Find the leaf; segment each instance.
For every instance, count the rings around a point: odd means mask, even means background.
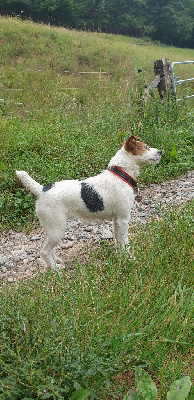
[[[133,391],[133,390],[130,389],[128,394],[125,396],[123,400],[144,400],[142,396],[138,393]]]
[[[77,390],[81,389],[81,385],[77,382],[75,381],[73,386],[75,386],[73,387]]]
[[[2,162],[0,164],[0,168],[3,172],[6,168],[6,165]]]
[[[173,145],[173,146],[170,153],[170,160],[173,161],[177,154],[176,147],[176,145]]]
[[[169,391],[167,393],[167,400],[185,400],[188,395],[190,391],[191,385],[191,380],[189,376],[186,376],[181,379],[177,380],[171,384]]]
[[[90,394],[90,390],[81,388],[79,390],[74,393],[73,394],[70,398],[70,400],[86,400]]]
[[[142,396],[144,400],[156,400],[157,396],[157,389],[155,384],[152,380],[148,373],[141,368],[137,366],[135,376],[137,388]]]
[[[53,399],[53,397],[51,393],[45,393],[41,395],[40,399],[42,400],[51,399],[51,395]]]

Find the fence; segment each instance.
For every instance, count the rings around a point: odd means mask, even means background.
[[[179,78],[174,75],[174,65],[183,64],[194,64],[194,61],[186,61],[182,62],[174,62],[172,63],[170,68],[172,83],[173,87],[173,91],[176,97],[176,86],[185,82],[187,82],[194,81],[194,78],[190,78],[186,79],[178,80]],[[194,93],[193,95],[185,96],[184,98],[189,98],[194,97]],[[179,101],[183,100],[183,98],[179,98],[178,97],[177,101]]]

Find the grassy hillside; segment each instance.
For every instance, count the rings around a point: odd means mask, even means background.
[[[65,106],[74,95],[78,96],[77,101],[83,103],[87,92],[87,97],[99,95],[106,98],[113,85],[125,91],[131,87],[136,88],[138,82],[148,85],[153,79],[153,60],[163,57],[170,58],[170,62],[193,59],[193,50],[170,47],[153,44],[144,40],[119,36],[72,31],[62,28],[57,28],[25,22],[18,20],[0,18],[1,38],[0,54],[1,82],[7,111],[19,115],[31,112],[36,112],[40,108],[47,112],[52,108]],[[92,75],[66,74],[65,71],[84,72],[100,71],[105,72],[110,72],[110,75]],[[192,75],[193,66],[178,67],[178,72],[183,78]],[[137,69],[142,69],[141,77],[137,77]],[[14,89],[25,89],[25,92],[15,92]],[[22,103],[22,107],[15,103]],[[76,88],[78,92],[74,93]]]
[[[32,205],[34,200],[22,190],[17,189],[18,182],[15,177],[15,169],[25,169],[43,183],[64,178],[80,178],[97,173],[104,168],[117,149],[121,139],[127,136],[129,131],[140,136],[151,145],[162,149],[165,153],[159,166],[142,170],[141,183],[164,180],[193,168],[191,147],[193,125],[192,100],[177,105],[170,97],[162,106],[155,91],[147,104],[143,104],[142,95],[146,85],[150,84],[154,78],[153,69],[153,61],[161,57],[169,57],[171,61],[192,59],[192,50],[163,46],[132,38],[110,35],[81,32],[35,24],[14,19],[0,18],[1,39],[0,54],[0,77],[1,92],[0,109],[2,114],[0,135],[1,145],[1,190],[3,194],[0,205],[2,214],[1,227],[20,225],[21,220],[28,223],[33,218]],[[185,66],[181,76],[192,76],[192,66]],[[96,75],[90,72],[102,72]],[[138,68],[143,71],[138,74]]]

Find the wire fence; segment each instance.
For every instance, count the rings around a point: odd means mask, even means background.
[[[174,95],[176,96],[176,89],[177,85],[179,85],[183,83],[188,82],[194,81],[194,78],[180,79],[179,78],[179,77],[174,75],[174,67],[175,65],[188,64],[194,64],[194,61],[185,61],[183,62],[174,62],[172,63],[170,68],[172,83]],[[186,96],[185,96],[181,98],[176,99],[176,101],[181,101],[181,100],[194,97],[194,94]]]
[[[89,87],[68,87],[70,86],[60,87],[56,84],[55,87],[26,87],[24,88],[12,87],[4,86],[4,83],[0,84],[0,90],[5,93],[6,92],[50,92],[54,91],[58,92],[73,91],[87,91]],[[124,76],[133,74],[135,76],[144,71],[140,69],[136,69],[132,70],[127,69],[123,71],[113,70],[115,71],[102,71],[100,67],[99,71],[89,71],[67,70],[63,70],[59,73],[62,75],[91,76],[98,76],[99,78],[103,76]],[[182,83],[194,81],[194,78],[180,79],[174,73],[174,66],[182,64],[194,64],[194,61],[184,61],[180,62],[172,62],[170,69],[172,84],[172,88],[176,97],[176,91],[177,85],[181,85]],[[43,73],[48,72],[44,69],[39,68],[37,69],[30,68],[22,69],[22,73],[27,73],[31,72],[36,73]],[[21,71],[20,66],[17,67],[7,66],[6,67],[1,65],[0,67],[0,71],[6,69],[6,70]],[[109,86],[105,85],[101,85],[100,88],[102,90],[112,90],[114,86],[110,84]],[[181,98],[175,99],[178,101],[182,100],[182,99],[194,97],[194,94],[188,95]],[[4,99],[0,99],[0,107],[5,103]],[[14,104],[21,106],[23,102],[18,102]],[[30,112],[29,110],[25,112]]]

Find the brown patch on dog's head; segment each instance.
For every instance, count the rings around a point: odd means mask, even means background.
[[[149,150],[149,148],[145,143],[141,142],[139,137],[131,136],[123,143],[123,144],[126,151],[131,153],[134,155],[141,155],[148,150]]]

